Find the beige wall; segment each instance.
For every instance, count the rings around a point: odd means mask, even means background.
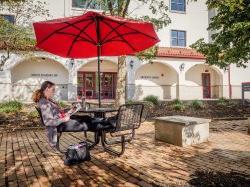
[[[100,68],[101,72],[117,72],[117,64],[116,64],[113,62],[105,60],[103,60],[100,65]],[[98,68],[98,66],[97,61],[92,61],[85,64],[78,69],[78,71],[95,72],[97,72]]]
[[[15,66],[11,69],[12,97],[16,99],[21,100],[29,101],[34,90],[38,88],[43,81],[48,80],[53,82],[57,85],[56,94],[56,98],[67,99],[68,89],[67,91],[68,77],[68,71],[58,62],[49,59],[43,58],[31,58],[21,62]]]
[[[202,81],[202,73],[208,73],[210,74],[211,82],[211,98],[217,98],[221,97],[222,93],[221,84],[222,86],[222,75],[211,67],[210,67],[206,65],[195,65],[188,70],[185,75],[185,81],[184,85],[180,85],[185,87],[188,91],[184,93],[188,94],[185,96],[190,99],[201,99],[203,98]]]
[[[145,96],[150,95],[154,95],[159,97],[159,99],[170,99],[175,96],[176,90],[177,77],[177,73],[166,65],[159,63],[155,62],[152,64],[146,64],[139,68],[136,73],[135,80],[135,98],[133,99],[143,99]]]

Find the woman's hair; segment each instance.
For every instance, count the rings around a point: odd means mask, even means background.
[[[32,100],[37,103],[37,101],[38,103],[40,99],[44,97],[44,90],[47,88],[49,88],[55,85],[53,82],[49,81],[45,81],[41,84],[41,88],[35,91],[32,96]]]

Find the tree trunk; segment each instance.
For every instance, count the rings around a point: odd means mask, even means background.
[[[126,73],[127,75],[126,68],[126,56],[122,56],[118,58],[118,69],[117,76],[116,93],[115,106],[117,107],[123,104],[125,104],[125,99],[126,91],[125,86],[126,88]]]

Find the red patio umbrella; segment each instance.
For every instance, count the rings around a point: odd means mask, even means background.
[[[34,28],[37,41],[37,47],[56,55],[69,58],[79,58],[98,57],[98,92],[99,108],[101,104],[100,95],[100,56],[117,56],[131,54],[144,50],[156,44],[159,40],[151,23],[139,21],[112,16],[108,16],[95,12],[90,11],[80,16],[70,17],[40,22],[33,23]]]

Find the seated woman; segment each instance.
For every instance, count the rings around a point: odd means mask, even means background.
[[[84,118],[78,119],[70,119],[70,117],[68,113],[64,113],[53,99],[55,92],[55,84],[49,81],[46,81],[42,83],[41,88],[35,91],[32,98],[34,102],[38,104],[38,106],[41,110],[43,120],[46,127],[48,139],[50,146],[55,147],[57,142],[57,130],[62,131],[87,131],[89,126],[91,126],[92,117],[86,116]]]

